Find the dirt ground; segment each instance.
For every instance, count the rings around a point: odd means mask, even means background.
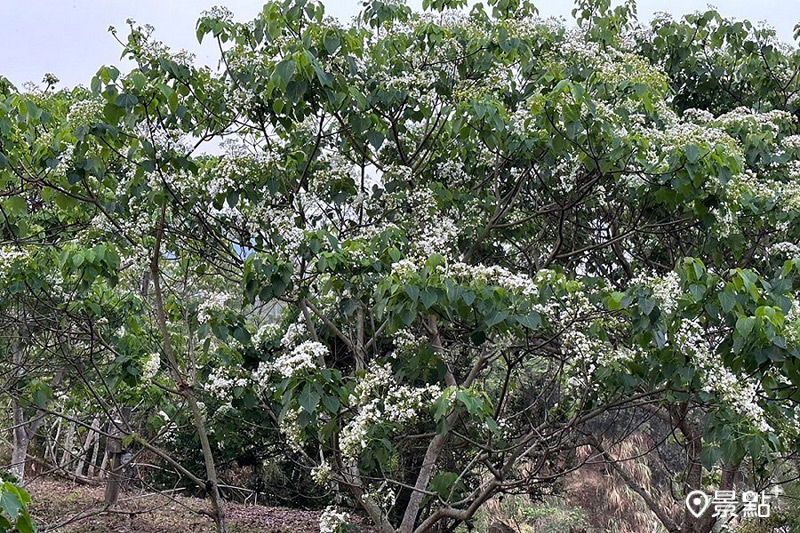
[[[119,504],[112,511],[103,511],[103,487],[88,487],[61,481],[39,479],[26,486],[32,497],[31,512],[41,531],[52,531],[75,533],[213,533],[215,529],[212,519],[202,513],[209,508],[205,500],[196,498],[135,491],[121,494]],[[228,510],[231,533],[319,533],[318,521],[321,512],[230,503]],[[372,529],[355,518],[355,523],[362,533],[372,533]]]

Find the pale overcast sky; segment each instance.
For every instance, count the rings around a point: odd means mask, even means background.
[[[216,50],[211,46],[197,44],[194,30],[196,20],[200,13],[214,5],[224,5],[230,8],[239,20],[247,20],[255,16],[264,2],[256,0],[0,0],[0,49],[6,50],[0,57],[0,72],[18,86],[27,81],[39,82],[45,72],[52,72],[62,80],[62,85],[88,84],[99,66],[106,64],[124,65],[120,60],[121,47],[107,31],[110,25],[117,26],[121,38],[127,34],[125,22],[128,17],[155,26],[157,38],[175,50],[185,48],[198,54],[198,60],[208,63],[216,60]],[[777,28],[781,39],[791,42],[793,25],[800,20],[800,3],[796,0],[728,0],[715,3],[725,16],[766,22]],[[654,12],[664,11],[677,15],[706,8],[706,1],[676,0],[639,0],[639,19],[648,20]],[[327,12],[346,21],[359,10],[360,0],[324,0]],[[536,2],[543,16],[555,15],[570,18],[572,0],[541,0]],[[411,6],[419,8],[422,0],[408,0]]]

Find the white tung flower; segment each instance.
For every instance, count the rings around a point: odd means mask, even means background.
[[[319,342],[313,341],[305,341],[294,348],[287,354],[282,355],[274,362],[273,367],[275,371],[285,378],[289,378],[302,371],[314,371],[317,367],[317,362],[324,359],[329,353],[328,348]]]
[[[350,520],[349,514],[343,511],[339,511],[334,506],[329,506],[323,512],[320,517],[319,522],[320,533],[340,533],[346,527]]]
[[[155,352],[150,354],[142,363],[142,379],[145,381],[149,381],[153,379],[159,371],[161,362],[159,353]]]
[[[404,425],[418,418],[421,410],[430,405],[433,400],[441,395],[441,388],[437,385],[430,385],[423,387],[414,387],[399,384],[395,381],[390,365],[386,364],[377,367],[359,381],[351,398],[351,405],[357,414],[342,430],[340,441],[342,452],[346,457],[354,457],[368,447],[371,429],[382,424]]]
[[[318,485],[323,485],[332,479],[333,475],[333,471],[328,463],[323,461],[319,466],[313,468],[311,472],[312,477]]]
[[[221,292],[213,292],[202,290],[198,296],[199,302],[197,319],[199,323],[204,324],[210,322],[213,312],[223,310],[225,307],[229,298],[229,295]]]

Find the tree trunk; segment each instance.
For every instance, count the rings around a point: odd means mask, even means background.
[[[411,533],[414,529],[429,482],[435,470],[437,461],[447,439],[447,429],[442,433],[435,435],[429,443],[412,492],[405,510],[401,524],[398,530],[399,533]],[[432,316],[428,318],[428,330],[430,343],[436,351],[441,353],[443,349],[436,318]],[[453,411],[445,419],[445,428],[452,427],[458,417],[457,412]],[[457,385],[455,378],[448,368],[445,373],[445,382],[448,387]]]
[[[95,436],[91,454],[89,466],[87,469],[87,476],[93,478],[98,477],[97,467],[97,463],[99,450],[100,440],[100,436],[98,432],[95,432]],[[99,418],[98,420],[98,431],[99,429]]]
[[[64,444],[64,448],[62,456],[59,465],[62,468],[67,468],[69,463],[72,459],[72,450],[74,441],[75,427],[74,422],[69,422]]]
[[[28,449],[30,438],[26,428],[26,422],[23,409],[16,394],[12,398],[12,415],[14,427],[13,434],[13,445],[11,463],[11,470],[17,477],[21,483],[24,479],[25,469]],[[24,347],[21,341],[17,340],[12,349],[13,364],[16,377],[20,379],[24,373],[22,368],[24,355]]]
[[[27,458],[27,453],[30,440],[24,426],[18,426],[14,428],[13,447],[11,461],[11,470],[18,479],[20,483],[24,481],[25,470]],[[15,425],[16,423],[16,412],[19,408],[14,406],[15,416]]]
[[[122,467],[121,459],[124,453],[122,445],[123,427],[126,427],[130,416],[130,408],[122,408],[122,419],[115,420],[111,420],[110,423],[106,447],[109,453],[109,473],[107,479],[105,493],[105,504],[107,508],[117,504],[121,484],[123,476],[121,471]]]
[[[108,464],[110,459],[110,452],[107,445],[104,450],[103,458],[102,458],[97,475],[101,477],[106,476]]]
[[[99,416],[95,416],[90,427],[87,431],[87,435],[85,439],[84,444],[81,448],[75,471],[75,476],[83,476],[87,461],[86,460],[89,454],[97,434],[96,430],[99,429]],[[91,478],[91,462],[87,471],[87,476]]]
[[[196,399],[193,387],[197,381],[193,370],[190,374],[190,382],[184,376],[175,354],[167,324],[167,319],[161,287],[159,262],[161,255],[161,246],[166,220],[166,200],[163,200],[150,265],[150,275],[153,288],[153,299],[155,306],[155,317],[162,341],[164,350],[175,384],[189,406],[195,428],[199,436],[206,472],[206,480],[204,488],[210,500],[218,533],[227,533],[227,521],[224,502],[219,489],[219,483],[214,459],[205,425],[205,419]]]
[[[685,437],[685,447],[688,462],[684,492],[684,497],[694,490],[703,490],[703,466],[701,460],[701,456],[703,449],[703,429],[700,424],[689,419],[690,415],[688,407],[683,405],[679,412],[671,411],[672,415],[676,421],[675,425]],[[710,533],[713,528],[715,520],[711,509],[707,509],[703,515],[698,518],[692,515],[687,506],[684,512],[683,525],[680,533]]]

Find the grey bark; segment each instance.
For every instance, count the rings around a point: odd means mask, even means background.
[[[123,428],[127,426],[130,416],[130,408],[122,408],[122,418],[110,421],[109,433],[110,437],[107,438],[106,447],[110,457],[109,461],[110,465],[105,490],[105,506],[110,507],[117,503],[120,489],[123,478],[122,470],[123,466],[121,461],[124,451],[122,444]]]
[[[161,246],[166,218],[166,200],[161,205],[160,217],[150,265],[150,274],[153,287],[153,298],[155,306],[155,316],[163,344],[163,348],[174,380],[180,393],[186,401],[190,410],[195,428],[199,436],[206,472],[206,480],[204,488],[210,500],[218,533],[228,533],[227,520],[224,500],[222,498],[214,459],[205,425],[205,419],[196,399],[193,386],[196,381],[192,375],[190,384],[181,372],[172,344],[167,324],[167,318],[164,306],[161,286],[159,261],[161,254]]]

